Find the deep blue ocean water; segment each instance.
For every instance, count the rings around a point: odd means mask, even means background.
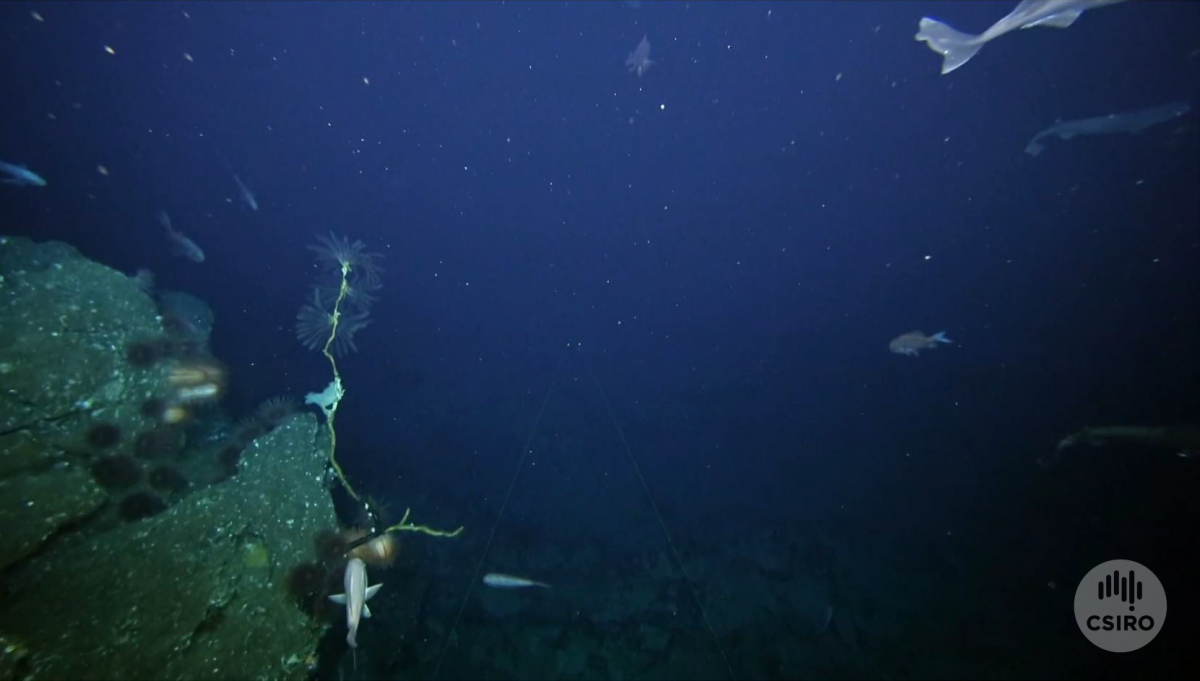
[[[29,164],[47,187],[0,187],[0,233],[69,242],[87,256],[123,272],[151,269],[159,286],[198,295],[215,311],[212,350],[229,368],[231,386],[220,407],[235,418],[273,395],[303,396],[329,383],[329,364],[296,340],[296,315],[314,274],[310,246],[332,231],[382,255],[382,288],[354,352],[338,360],[348,390],[338,416],[341,462],[364,489],[427,523],[469,528],[459,540],[405,539],[438,586],[419,628],[391,636],[386,605],[361,633],[358,668],[345,676],[541,678],[1043,677],[1157,678],[1195,674],[1194,635],[1200,623],[1198,453],[1125,444],[1075,447],[1051,468],[1036,463],[1083,426],[1200,426],[1200,3],[1138,1],[1087,11],[1070,29],[1034,28],[998,37],[958,70],[940,75],[941,58],[913,37],[923,15],[976,34],[1013,9],[1014,2],[644,2],[443,2],[4,3],[0,8],[0,161]],[[1118,656],[1089,646],[1074,623],[1072,595],[1087,570],[1114,557],[1151,567],[1166,586],[1172,620],[1145,650]],[[634,598],[614,585],[659,554],[684,563],[675,616],[653,623],[675,637],[652,663],[620,661],[649,616],[597,618],[596,600]],[[1048,139],[1040,156],[1023,153],[1032,136],[1054,124],[1173,103],[1191,103],[1192,111],[1139,132]],[[538,565],[557,590],[510,613],[488,602],[476,570],[523,573]],[[831,642],[822,606],[753,605],[809,574],[839,585],[827,598],[844,637]],[[161,210],[207,253],[203,264],[174,256],[156,216]],[[955,341],[913,357],[889,352],[889,340],[916,329]],[[653,63],[638,76],[624,62],[645,36]],[[451,650],[439,666],[417,660],[412,646]],[[562,660],[581,647],[604,659],[576,669]],[[512,650],[502,655],[481,643],[500,628]],[[535,651],[524,627],[559,632]],[[933,585],[912,600],[896,591],[909,582]],[[234,174],[255,194],[257,211],[243,202]],[[817,544],[838,558],[812,560]],[[871,607],[895,613],[872,622]]]

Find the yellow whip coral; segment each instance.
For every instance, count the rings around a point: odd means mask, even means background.
[[[331,235],[319,237],[320,245],[308,247],[317,254],[317,264],[321,271],[311,289],[310,299],[298,310],[296,331],[298,339],[311,351],[320,348],[332,337],[332,353],[341,356],[357,350],[354,340],[355,334],[368,325],[371,304],[377,299],[372,293],[381,288],[380,275],[382,271],[378,263],[382,256],[367,252],[362,241],[351,241]],[[332,332],[336,313],[337,333]]]
[[[350,241],[332,234],[318,237],[320,244],[308,247],[317,254],[317,263],[322,271],[312,289],[312,300],[301,307],[296,330],[299,340],[310,349],[320,349],[329,362],[333,373],[333,380],[323,392],[308,394],[305,401],[321,408],[326,418],[326,426],[330,436],[329,464],[346,492],[361,505],[372,522],[370,532],[350,545],[350,550],[394,531],[413,531],[435,536],[457,536],[463,527],[450,531],[437,530],[408,522],[409,509],[399,523],[380,529],[377,514],[371,504],[363,500],[347,479],[336,458],[337,434],[334,426],[337,409],[345,392],[335,356],[356,350],[353,340],[354,334],[366,326],[371,305],[376,299],[373,293],[381,288],[379,254],[367,252],[362,241]]]

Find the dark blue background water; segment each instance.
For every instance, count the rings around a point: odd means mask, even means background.
[[[303,395],[328,383],[328,364],[295,341],[294,318],[314,271],[307,245],[332,230],[384,254],[384,288],[355,354],[340,363],[349,391],[337,421],[349,474],[401,508],[420,499],[419,520],[477,532],[460,557],[475,561],[548,388],[554,386],[505,521],[543,538],[590,536],[619,548],[626,532],[663,540],[596,387],[595,373],[672,531],[702,544],[712,528],[830,525],[993,547],[996,562],[1043,569],[1028,578],[1072,585],[1095,562],[1121,556],[1150,563],[1178,594],[1180,622],[1196,620],[1197,508],[1176,485],[1196,482],[1194,462],[1150,457],[1044,471],[1033,462],[1083,424],[1196,424],[1200,408],[1199,145],[1195,113],[1142,133],[1050,141],[1039,158],[1022,153],[1029,138],[1055,121],[1200,99],[1200,4],[1140,2],[1089,12],[1070,30],[1035,29],[1003,36],[957,72],[939,76],[940,58],[912,37],[923,14],[977,33],[1012,9],[1013,3],[620,3],[223,3],[6,3],[0,7],[0,160],[26,163],[50,181],[46,189],[3,189],[3,232],[65,241],[118,270],[152,269],[160,287],[194,292],[215,308],[214,353],[231,366],[234,385],[225,407],[236,415],[275,394]],[[913,359],[888,353],[888,340],[911,329],[946,331],[957,343]],[[203,265],[173,258],[154,216],[161,208],[208,253]],[[655,64],[640,78],[626,71],[623,59],[647,35]],[[1083,517],[1095,529],[1077,556],[1065,550]],[[230,177],[235,171],[257,195],[260,211],[248,211]]]

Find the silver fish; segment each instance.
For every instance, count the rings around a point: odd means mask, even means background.
[[[172,244],[174,253],[198,263],[205,261],[205,254],[196,243],[172,227],[168,214],[164,211],[160,211],[158,218],[166,231],[167,240]]]
[[[485,585],[495,588],[506,588],[504,589],[533,587],[552,588],[548,584],[522,577],[499,573],[488,573],[482,578]]]
[[[351,558],[346,567],[344,577],[344,593],[328,596],[331,601],[346,606],[347,624],[349,632],[346,641],[351,648],[357,648],[356,636],[361,617],[371,618],[371,611],[365,602],[376,594],[382,585],[367,586],[368,581],[364,562],[358,558]]]

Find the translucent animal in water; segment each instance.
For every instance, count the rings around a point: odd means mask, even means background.
[[[625,63],[629,72],[636,72],[640,78],[655,62],[649,58],[650,50],[650,45],[646,36],[644,36],[636,48],[630,52]]]
[[[925,16],[919,21],[919,30],[915,37],[918,41],[925,41],[931,49],[943,56],[942,74],[950,73],[967,62],[988,42],[1013,30],[1045,26],[1045,27],[1068,28],[1086,10],[1113,4],[1123,0],[1024,0],[1011,12],[980,34],[974,35],[959,31],[941,22]]]

